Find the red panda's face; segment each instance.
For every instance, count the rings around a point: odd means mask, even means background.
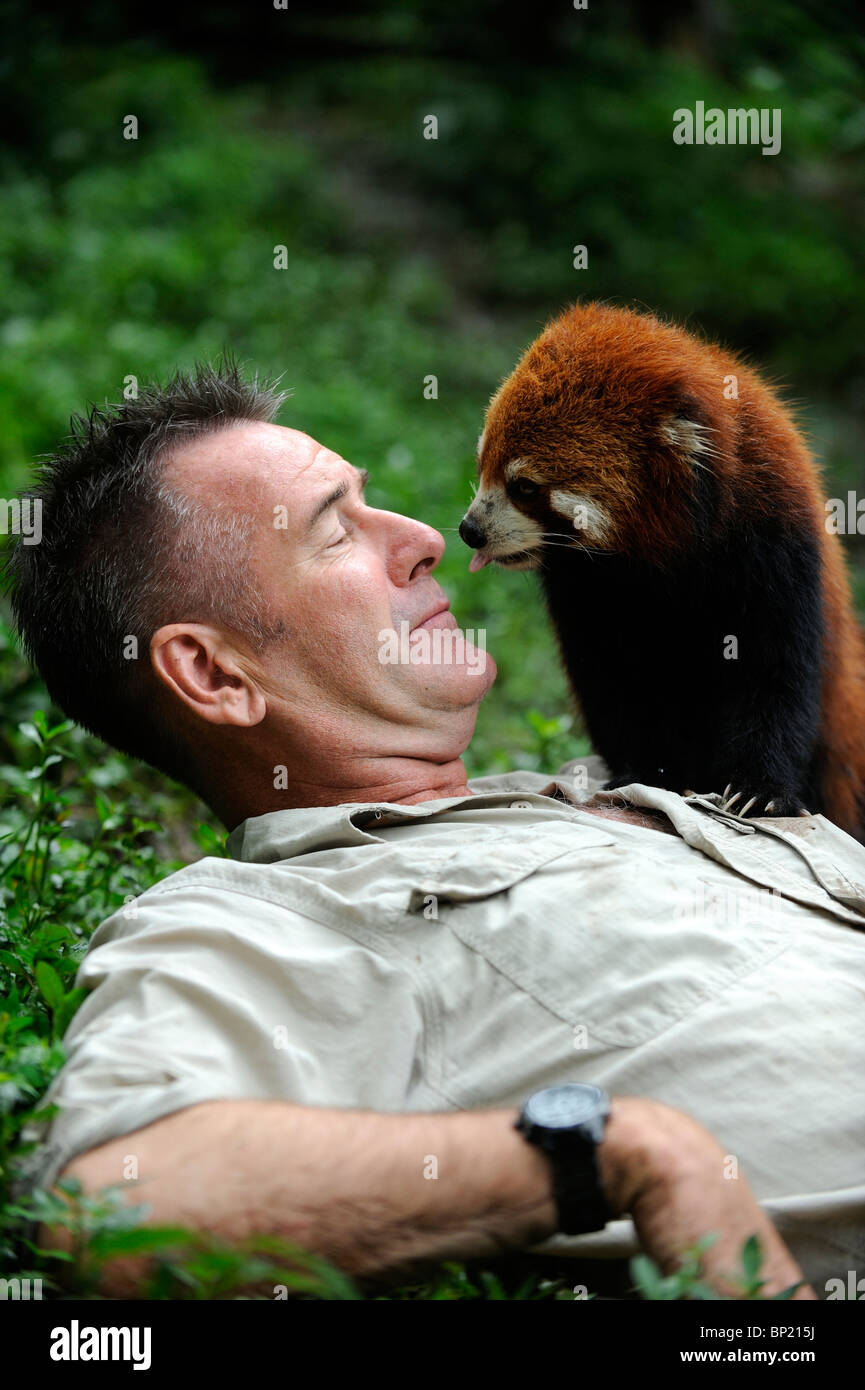
[[[469,567],[474,571],[490,563],[521,570],[537,569],[550,547],[619,554],[651,553],[658,562],[682,543],[688,529],[690,504],[699,470],[706,468],[713,428],[702,401],[677,378],[675,367],[683,352],[666,329],[658,346],[659,325],[634,314],[592,308],[568,313],[535,342],[492,399],[478,446],[479,488],[459,527],[461,537],[476,552]],[[682,334],[678,340],[694,355],[694,345]]]
[[[491,562],[518,571],[538,568],[545,546],[571,545],[585,549],[616,549],[617,528],[615,510],[605,499],[613,489],[609,458],[603,485],[577,450],[568,450],[565,440],[551,452],[527,443],[521,446],[500,439],[495,454],[487,448],[487,429],[479,441],[479,488],[460,526],[461,537],[477,551],[469,568],[476,570]]]

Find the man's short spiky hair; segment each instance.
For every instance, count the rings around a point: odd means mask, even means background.
[[[259,651],[280,632],[256,589],[249,553],[254,518],[186,498],[170,487],[163,473],[174,446],[241,421],[271,422],[287,394],[270,383],[244,379],[236,362],[226,355],[215,364],[196,364],[190,372],[176,372],[166,384],[140,387],[137,397],[71,417],[69,437],[55,453],[40,460],[37,483],[24,494],[41,506],[41,541],[32,545],[19,535],[5,562],[16,626],[25,649],[43,677],[53,700],[67,715],[110,744],[201,790],[194,758],[159,717],[149,658],[149,640],[159,627],[170,622],[210,622],[242,635]]]

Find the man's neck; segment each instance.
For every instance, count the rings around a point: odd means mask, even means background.
[[[267,779],[246,778],[243,787],[226,797],[224,784],[207,801],[229,830],[246,819],[276,811],[306,807],[375,802],[399,804],[416,804],[425,801],[472,796],[462,758],[440,764],[421,759],[389,758],[359,762],[346,769],[328,769],[316,776],[308,776],[316,770],[302,767],[288,767],[286,773],[287,787],[278,786],[279,777],[271,773]]]

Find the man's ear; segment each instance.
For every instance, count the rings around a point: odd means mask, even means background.
[[[153,635],[150,645],[151,664],[157,678],[200,718],[212,723],[252,727],[264,718],[267,708],[266,699],[248,669],[248,663],[223,632],[206,625],[184,623],[164,625]]]

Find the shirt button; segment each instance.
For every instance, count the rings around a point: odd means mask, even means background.
[[[531,809],[533,804],[526,800],[517,800],[509,803],[509,809]]]

